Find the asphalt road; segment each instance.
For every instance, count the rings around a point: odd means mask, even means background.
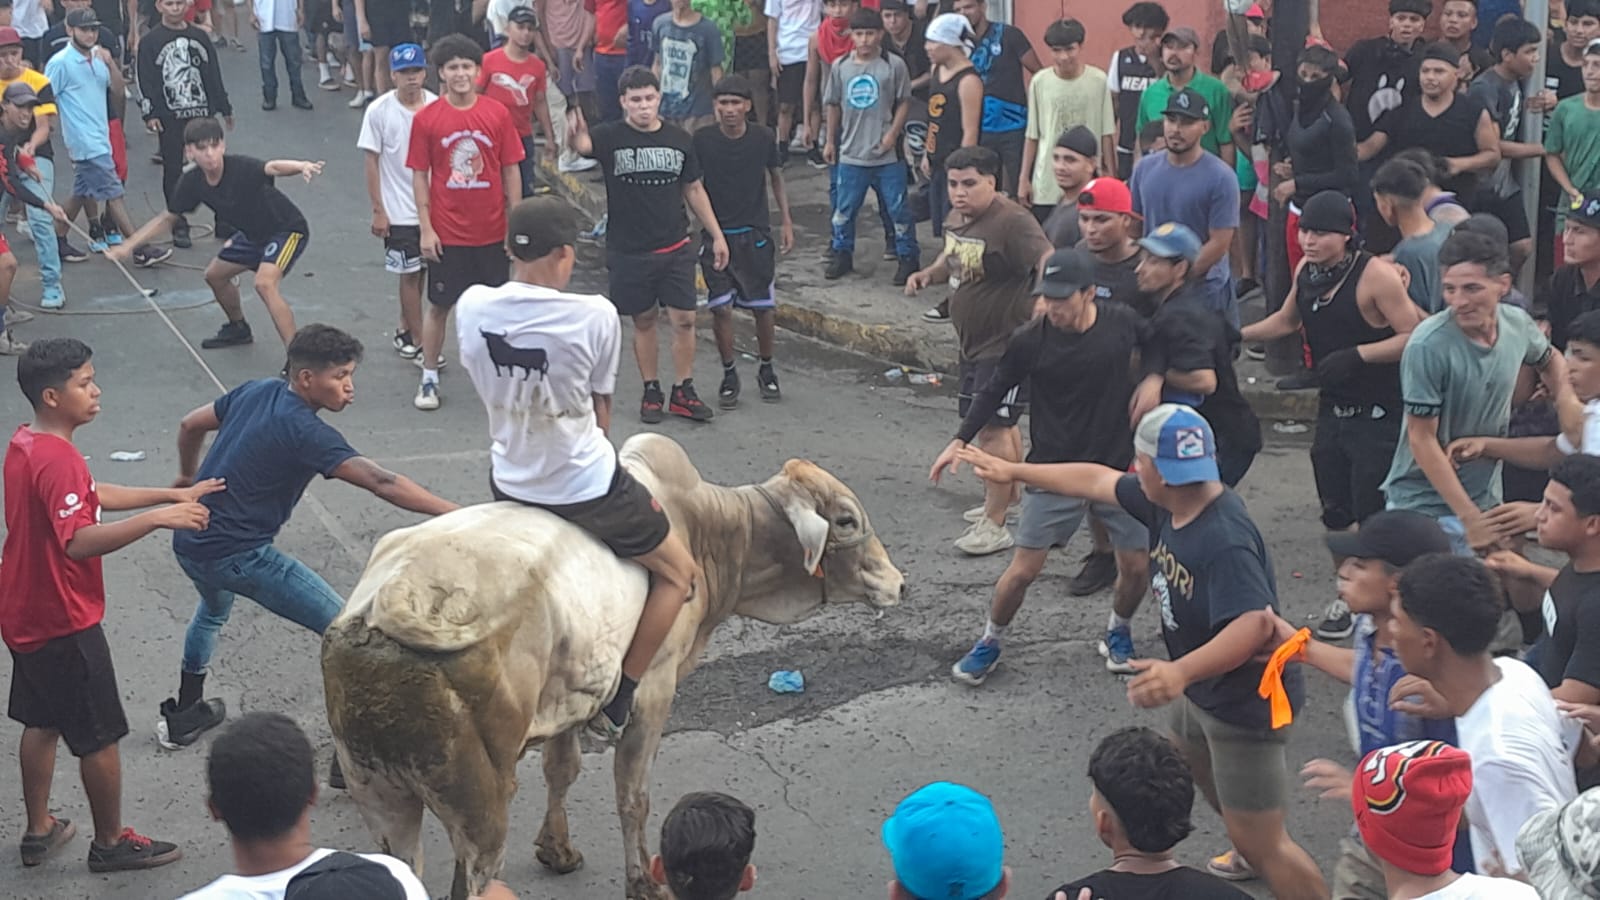
[[[1049,565],[1010,635],[1003,667],[977,691],[949,682],[946,670],[978,634],[1003,556],[971,560],[950,547],[981,488],[967,476],[935,489],[924,473],[954,427],[953,398],[942,391],[886,384],[874,364],[798,339],[784,339],[778,356],[785,398],[774,406],[754,400],[704,426],[669,420],[658,429],[683,443],[708,479],[731,484],[766,478],[789,457],[810,457],[856,489],[910,588],[905,604],[877,618],[863,607],[832,609],[803,624],[782,629],[736,619],[719,631],[700,670],[685,683],[655,769],[653,829],[678,795],[691,790],[726,790],[756,807],[761,895],[794,898],[878,896],[890,870],[877,830],[900,797],[932,779],[963,781],[990,795],[1001,812],[1018,897],[1041,897],[1057,884],[1110,863],[1088,824],[1086,762],[1098,738],[1119,727],[1164,719],[1129,707],[1122,682],[1104,672],[1093,646],[1103,630],[1110,594],[1079,600],[1066,595],[1082,539]],[[317,110],[259,112],[253,51],[224,59],[240,115],[228,149],[265,158],[304,157],[327,160],[326,174],[312,186],[282,183],[312,222],[312,245],[286,285],[300,323],[325,321],[356,333],[369,347],[353,408],[331,419],[360,451],[458,501],[482,499],[487,465],[484,417],[463,375],[446,370],[443,409],[428,415],[410,407],[418,372],[388,349],[396,308],[378,242],[368,234],[355,113],[343,107],[350,95],[312,91]],[[107,560],[108,628],[133,733],[122,743],[126,823],[185,847],[183,862],[147,873],[96,877],[82,865],[87,840],[40,868],[23,871],[16,856],[0,852],[0,892],[11,898],[172,898],[231,868],[226,832],[205,813],[205,744],[171,754],[154,741],[157,704],[175,691],[182,634],[196,599],[162,537],[149,538]],[[176,339],[104,260],[67,268],[68,315],[45,316],[18,331],[23,338],[74,335],[94,346],[104,412],[78,436],[97,479],[126,484],[167,484],[175,472],[175,425],[184,412],[215,397],[214,387]],[[243,601],[223,633],[209,687],[231,710],[285,711],[310,732],[324,763],[331,750],[313,636]],[[583,871],[557,879],[534,862],[531,845],[543,810],[537,761],[525,761],[504,878],[524,897],[617,898],[622,892],[621,852],[607,760],[592,755],[569,800],[575,841],[589,860]],[[1273,444],[1257,462],[1241,490],[1274,550],[1283,605],[1290,616],[1309,617],[1333,594],[1303,446]],[[315,484],[278,542],[345,591],[354,585],[367,552],[378,536],[415,518],[342,483]],[[195,344],[222,322],[196,271],[170,266],[138,274]],[[1350,762],[1335,686],[1313,674],[1311,698],[1291,741],[1294,762],[1325,754]],[[246,287],[245,307],[259,339],[252,347],[205,353],[227,385],[275,373],[282,359],[265,313]],[[1347,806],[1296,796],[1291,830],[1326,867],[1349,820]],[[316,843],[364,851],[372,845],[350,800],[329,792],[312,815]],[[130,208],[140,221],[160,202],[159,170],[148,162],[153,140],[133,134]],[[448,889],[452,861],[443,831],[431,820],[425,830],[426,882],[435,895]],[[52,799],[58,811],[87,825],[89,810],[64,747]],[[19,772],[10,760],[0,765],[0,814],[5,842],[21,836]],[[1224,845],[1219,819],[1205,810],[1180,856],[1197,864]],[[626,360],[617,404],[618,441],[640,429],[631,415],[640,389]],[[806,693],[779,696],[765,687],[770,671],[799,668],[806,675]],[[1134,622],[1140,649],[1159,653],[1158,618],[1147,608]],[[0,390],[0,413],[8,428],[28,417],[19,392]],[[27,243],[17,239],[25,271],[14,292],[25,301],[38,296]],[[173,261],[202,267],[218,244],[199,237]],[[708,395],[717,383],[714,354],[705,342],[698,363]],[[3,720],[0,746],[14,747],[20,728]],[[811,266],[815,248],[802,247],[785,266]],[[114,450],[143,450],[143,462],[112,462]],[[589,266],[579,281],[598,288],[598,273]]]

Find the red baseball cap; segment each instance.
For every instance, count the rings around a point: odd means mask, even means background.
[[[22,39],[19,33],[14,27],[8,26],[4,26],[0,28],[0,47],[13,46],[22,46]]]
[[[1131,194],[1127,185],[1119,179],[1107,177],[1093,179],[1084,185],[1078,197],[1078,207],[1082,210],[1117,213],[1140,218],[1133,210]]]
[[[1263,20],[1267,18],[1266,14],[1260,3],[1253,3],[1248,9],[1245,14],[1246,19],[1254,19]]]
[[[1365,757],[1354,776],[1351,796],[1356,822],[1364,843],[1377,857],[1408,873],[1431,876],[1446,872],[1451,866],[1455,838],[1462,809],[1473,787],[1470,755],[1440,741],[1414,741],[1374,750]]]

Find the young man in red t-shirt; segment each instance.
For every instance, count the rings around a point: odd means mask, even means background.
[[[585,9],[592,14],[594,21],[594,56],[593,63],[600,122],[619,121],[623,116],[618,84],[622,73],[627,66],[628,0],[585,0]]]
[[[532,125],[536,118],[546,138],[546,158],[555,166],[560,153],[560,144],[554,131],[546,96],[548,66],[533,50],[539,34],[537,16],[531,7],[519,6],[510,13],[505,33],[506,44],[485,54],[477,85],[479,92],[498,101],[508,109],[522,144],[523,156],[520,166],[522,196],[532,196],[535,149]]]
[[[507,210],[521,198],[519,164],[524,157],[523,146],[507,108],[499,102],[482,101],[476,90],[484,54],[476,43],[461,34],[442,36],[430,50],[438,69],[442,96],[418,112],[413,121],[407,164],[411,168],[424,258],[429,259],[427,308],[423,322],[422,379],[413,404],[419,411],[439,408],[438,374],[449,312],[466,288],[479,283],[497,287],[506,281],[509,264],[504,248]]]
[[[182,853],[174,844],[145,838],[122,824],[119,742],[128,732],[110,653],[101,625],[106,604],[100,556],[122,548],[158,529],[203,530],[209,513],[197,498],[224,487],[215,479],[186,489],[129,488],[95,482],[72,439],[75,429],[92,421],[100,410],[90,347],[72,338],[54,338],[34,343],[18,361],[18,383],[34,410],[34,423],[19,426],[4,456],[4,514],[7,533],[0,559],[0,633],[14,662],[8,716],[24,726],[19,752],[27,826],[19,847],[23,865],[32,867],[66,846],[76,834],[75,825],[48,812],[57,745],[63,739],[77,758],[94,822],[94,838],[86,859],[92,872],[150,868],[177,860]],[[113,523],[101,524],[101,509],[127,510],[159,507]]]

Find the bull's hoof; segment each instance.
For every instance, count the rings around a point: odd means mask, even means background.
[[[629,879],[626,894],[627,900],[669,900],[663,888],[646,876],[641,875]]]
[[[546,868],[559,875],[570,874],[582,868],[584,859],[581,853],[569,845],[565,847],[554,847],[543,841],[536,844],[536,859]]]

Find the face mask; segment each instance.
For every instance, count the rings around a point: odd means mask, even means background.
[[[1324,76],[1320,78],[1308,81],[1298,81],[1298,98],[1303,105],[1312,105],[1319,104],[1328,97],[1331,91],[1333,80],[1332,76]]]

